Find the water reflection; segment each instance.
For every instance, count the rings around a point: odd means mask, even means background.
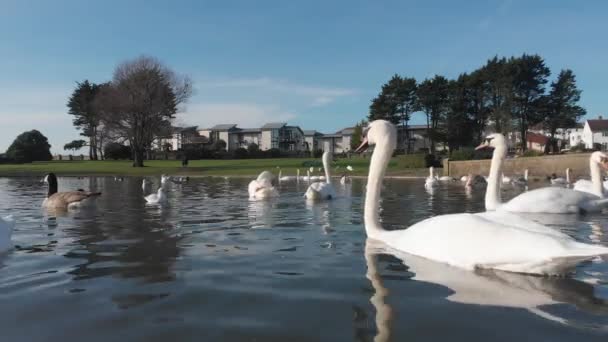
[[[391,306],[385,302],[385,298],[389,295],[388,289],[384,286],[382,278],[379,273],[377,267],[377,259],[376,254],[382,253],[378,249],[378,247],[374,247],[372,240],[368,239],[366,241],[364,250],[367,269],[366,276],[370,281],[374,290],[374,292],[370,299],[370,301],[374,307],[376,312],[375,316],[375,320],[377,331],[374,341],[381,342],[390,341],[391,335],[391,328],[393,320],[393,312]]]
[[[103,192],[95,206],[50,217],[40,206],[47,189],[37,178],[0,178],[0,216],[13,214],[18,223],[12,240],[18,247],[0,259],[0,315],[8,318],[0,324],[4,340],[66,340],[79,339],[110,340],[118,334],[137,340],[185,340],[215,332],[231,331],[230,335],[213,333],[211,340],[328,340],[387,341],[405,333],[412,340],[428,340],[429,331],[418,327],[459,326],[460,330],[437,334],[439,340],[471,340],[479,331],[468,323],[474,314],[475,325],[482,325],[493,334],[508,336],[514,329],[539,340],[604,340],[607,333],[597,330],[607,326],[604,298],[608,297],[608,262],[599,260],[581,265],[572,279],[546,279],[487,273],[460,273],[405,256],[403,263],[388,251],[374,248],[365,238],[362,222],[365,181],[357,178],[345,186],[336,184],[337,199],[308,204],[303,197],[308,182],[282,182],[279,199],[268,201],[248,201],[247,179],[218,177],[192,178],[187,183],[166,185],[168,204],[163,207],[146,207],[141,177],[127,177],[121,182],[110,177],[59,177],[60,189],[90,189]],[[384,226],[399,230],[430,216],[458,212],[477,212],[483,210],[483,193],[473,193],[470,199],[459,182],[440,185],[431,198],[420,180],[386,180],[384,190],[382,219]],[[605,217],[572,215],[550,222],[551,226],[580,240],[608,244]],[[27,320],[39,322],[44,336],[15,323]],[[153,191],[160,186],[160,178],[151,176]],[[548,319],[530,320],[529,310]],[[505,200],[518,193],[518,189],[504,192]],[[543,223],[557,216],[532,218]],[[571,328],[576,324],[596,330]]]
[[[492,270],[479,270],[472,272],[404,253],[387,247],[380,242],[368,239],[366,245],[366,260],[372,260],[368,255],[379,254],[388,254],[399,258],[413,275],[412,280],[431,283],[449,288],[453,293],[445,298],[450,301],[456,303],[524,309],[533,314],[548,320],[570,325],[577,325],[582,324],[566,310],[554,307],[559,304],[569,304],[591,315],[596,315],[595,320],[601,322],[602,330],[608,323],[608,302],[603,298],[595,296],[594,285],[570,278],[544,277],[531,276]],[[380,306],[379,312],[385,312],[390,313],[390,308],[385,308],[378,298],[385,298],[387,291],[381,287],[379,297],[374,299],[375,304]],[[564,313],[565,318],[559,314]]]

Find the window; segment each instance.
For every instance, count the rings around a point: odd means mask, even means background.
[[[602,135],[603,137],[607,137],[608,135],[608,131],[602,131]]]

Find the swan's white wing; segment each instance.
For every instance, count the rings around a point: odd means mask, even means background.
[[[540,274],[563,274],[582,259],[589,259],[597,255],[608,254],[608,247],[579,243],[568,237],[563,238],[549,234],[530,231],[504,223],[495,222],[481,216],[472,214],[454,214],[433,217],[420,222],[404,230],[382,232],[379,237],[389,246],[407,253],[466,269],[489,268],[513,272]]]
[[[569,238],[569,236],[555,229],[545,225],[509,212],[503,211],[487,211],[489,212],[476,213],[476,215],[500,224],[508,224],[514,227],[532,232],[546,234],[560,238]]]
[[[308,199],[315,200],[321,200],[332,199],[336,197],[335,191],[332,185],[324,182],[315,182],[310,185],[307,190],[304,196]]]
[[[577,213],[592,201],[599,199],[599,197],[588,193],[565,188],[545,187],[546,188],[537,189],[523,193],[514,198],[510,201],[502,205],[499,209],[512,212],[545,213]]]
[[[148,203],[155,203],[159,201],[159,198],[157,194],[155,193],[153,194],[151,194],[144,197],[145,199]]]

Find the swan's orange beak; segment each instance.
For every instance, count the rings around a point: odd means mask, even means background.
[[[369,146],[368,140],[367,137],[365,137],[360,145],[355,151],[355,153],[360,153],[366,151]]]

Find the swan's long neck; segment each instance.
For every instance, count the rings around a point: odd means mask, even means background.
[[[568,167],[566,170],[566,180],[567,184],[570,184],[571,183],[570,174],[570,170]]]
[[[488,180],[487,188],[485,196],[485,204],[486,210],[496,210],[501,203],[500,192],[500,185],[502,181],[501,177],[502,175],[502,166],[506,153],[506,149],[500,146],[495,148],[491,162],[491,165]]]
[[[434,175],[434,171],[432,166],[430,167],[429,168],[429,177],[432,178],[433,178]]]
[[[379,218],[379,208],[380,196],[384,175],[392,154],[392,149],[384,144],[377,144],[372,155],[369,170],[364,211],[364,221],[367,234],[369,237],[378,239],[381,234],[386,230],[381,226]]]
[[[601,169],[599,165],[597,163],[590,159],[589,165],[590,167],[590,172],[592,184],[592,189],[594,194],[600,197],[604,197],[602,177],[601,174]]]
[[[528,181],[529,170],[527,169],[525,169],[524,173],[524,177],[525,181]]]
[[[325,180],[327,184],[331,184],[330,170],[330,166],[326,158],[323,158],[323,166],[325,174],[326,180]]]

